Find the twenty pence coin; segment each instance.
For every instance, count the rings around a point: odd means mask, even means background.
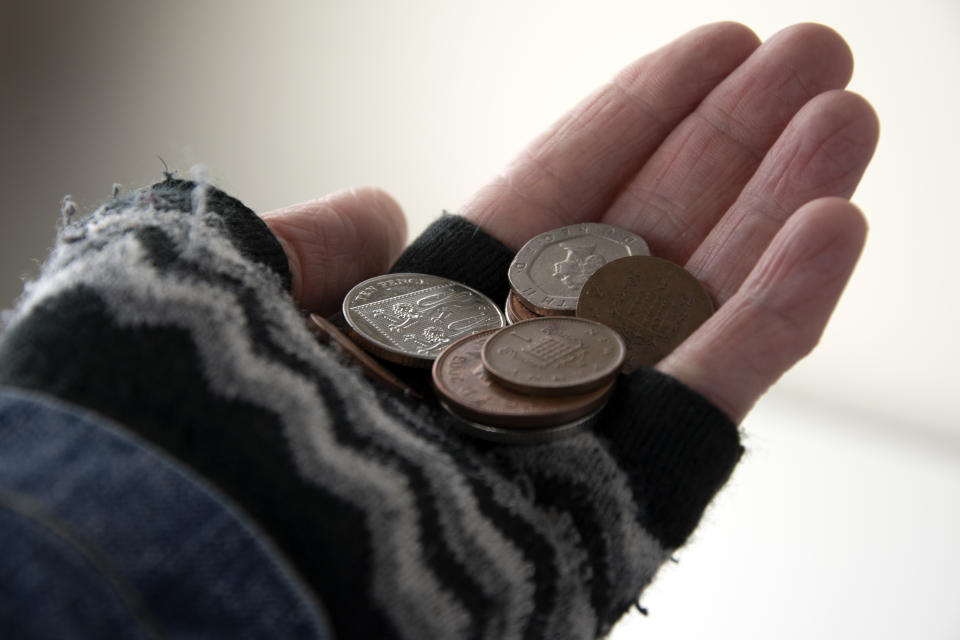
[[[599,410],[606,402],[614,386],[614,381],[599,389],[587,393],[553,398],[521,394],[502,387],[488,376],[483,365],[481,353],[483,344],[496,330],[490,330],[461,339],[445,350],[435,361],[432,373],[434,387],[440,399],[450,411],[464,420],[488,426],[512,429],[524,429],[552,427],[573,422]]]
[[[635,256],[616,260],[597,270],[583,287],[577,307],[577,316],[598,321],[616,330],[627,343],[627,356],[623,371],[628,372],[640,367],[653,365],[667,355],[700,326],[713,313],[713,305],[709,295],[696,278],[682,267],[664,259],[647,256]]]
[[[349,291],[343,302],[342,314],[357,341],[363,348],[377,356],[403,365],[429,368],[440,352],[456,340],[476,332],[505,326],[505,318],[495,303],[479,292],[458,282],[437,276],[411,273],[379,275],[359,284]]]
[[[526,394],[548,396],[584,393],[603,386],[619,374],[626,355],[626,344],[616,331],[598,322],[576,317],[542,317],[518,323],[496,332],[485,342],[482,351],[482,360],[488,375],[503,387]]]
[[[508,270],[508,277],[511,287],[520,297],[526,306],[540,315],[574,315],[578,297],[584,283],[598,268],[618,258],[636,255],[649,255],[648,245],[640,236],[613,226],[599,223],[582,223],[559,228],[533,237],[518,251]]]

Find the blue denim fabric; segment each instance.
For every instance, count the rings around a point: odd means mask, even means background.
[[[189,470],[103,418],[37,394],[0,387],[0,638],[305,638],[325,640],[332,638],[324,613],[262,534],[233,506]]]

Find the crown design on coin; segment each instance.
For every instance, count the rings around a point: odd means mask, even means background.
[[[589,277],[598,269],[606,263],[606,258],[596,253],[597,244],[576,245],[564,243],[559,246],[566,251],[565,258],[553,265],[553,276],[569,288],[573,290],[579,290]]]
[[[385,309],[376,309],[373,314],[375,318],[383,320],[387,322],[386,328],[388,331],[395,332],[400,330],[421,317],[410,303],[398,303],[391,306],[389,314]]]

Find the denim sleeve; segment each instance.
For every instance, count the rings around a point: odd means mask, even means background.
[[[325,614],[300,583],[299,578],[252,524],[236,508],[188,469],[100,416],[35,393],[0,388],[0,591],[0,624],[4,637],[27,638],[163,638],[170,637],[331,639]]]

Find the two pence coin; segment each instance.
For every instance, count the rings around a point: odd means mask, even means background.
[[[578,317],[594,320],[614,329],[625,339],[628,351],[624,371],[629,372],[641,366],[651,366],[664,358],[700,326],[713,312],[712,300],[698,280],[682,267],[664,259],[647,256],[619,258],[596,271],[581,290],[576,312]]]

